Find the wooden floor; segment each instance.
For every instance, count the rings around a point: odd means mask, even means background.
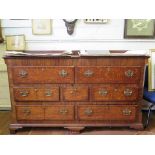
[[[80,133],[83,135],[155,135],[155,112],[153,112],[151,116],[151,119],[150,124],[148,128],[142,131],[137,131],[133,129],[125,128],[87,128]],[[64,128],[25,128],[21,130],[20,130],[15,134],[20,135],[67,135],[69,134],[68,130],[62,129]],[[6,135],[10,134],[9,131],[10,115],[10,111],[0,111],[0,135]],[[146,116],[146,112],[143,112],[144,117]]]

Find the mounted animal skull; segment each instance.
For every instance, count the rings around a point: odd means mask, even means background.
[[[63,19],[65,23],[65,25],[67,28],[67,33],[70,35],[72,35],[74,31],[75,24],[77,20],[78,19],[72,19],[66,20],[68,19]]]

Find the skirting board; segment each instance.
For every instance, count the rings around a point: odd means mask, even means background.
[[[11,110],[11,107],[10,100],[6,99],[1,99],[0,97],[0,110]]]
[[[0,111],[11,111],[11,107],[0,107]]]

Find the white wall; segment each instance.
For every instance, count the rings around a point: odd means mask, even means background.
[[[109,23],[107,24],[85,24],[83,20],[82,19],[77,21],[74,34],[71,36],[67,34],[65,25],[64,21],[60,19],[56,19],[52,20],[52,31],[53,31],[51,35],[33,35],[32,32],[32,27],[31,20],[8,20],[2,19],[1,24],[3,28],[3,35],[12,35],[25,34],[26,36],[26,46],[27,50],[38,50],[42,49],[43,50],[62,49],[66,49],[97,50],[101,50],[106,49],[121,50],[125,49],[129,50],[142,49],[153,49],[155,46],[155,39],[125,39],[123,38],[124,30],[124,20],[122,19],[111,19]]]
[[[4,44],[0,44],[0,110],[4,109],[6,110],[10,109],[11,105],[10,100],[9,88],[8,79],[7,70],[6,72],[7,68],[2,57],[3,57],[4,53],[5,52],[1,52],[5,50],[5,46]]]

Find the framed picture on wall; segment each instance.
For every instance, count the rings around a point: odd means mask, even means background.
[[[21,51],[25,50],[25,35],[8,35],[10,36],[6,36],[6,49],[10,51]]]
[[[48,35],[52,33],[52,21],[49,19],[33,19],[32,22],[32,33],[35,35]]]
[[[84,23],[89,24],[107,24],[109,21],[109,19],[84,19]]]
[[[0,23],[0,43],[4,42],[3,41],[2,32],[1,24],[1,20]]]
[[[154,28],[154,20],[152,19],[125,19],[124,34],[124,38],[153,38],[154,36],[155,31]]]
[[[152,49],[150,52],[150,57],[148,67],[148,87],[149,91],[155,91],[155,49]]]

